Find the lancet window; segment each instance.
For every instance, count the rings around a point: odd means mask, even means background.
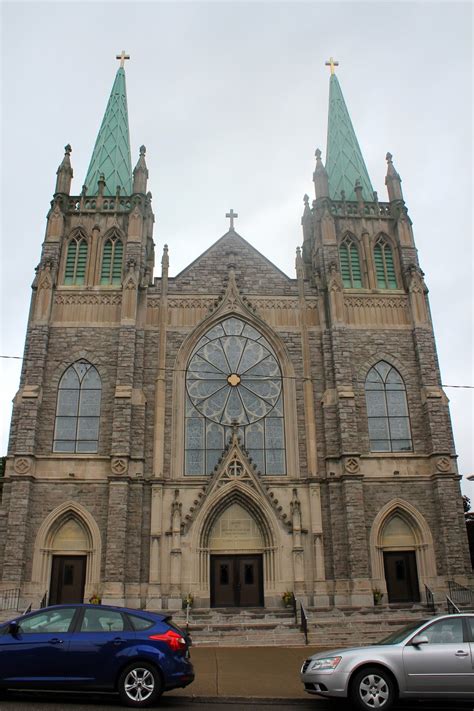
[[[339,249],[341,274],[343,282],[344,288],[362,288],[362,282],[359,253],[357,245],[355,241],[351,236],[347,235],[340,245]]]
[[[121,238],[116,235],[105,240],[103,247],[100,284],[120,284],[122,277],[123,253],[123,243]]]
[[[203,475],[212,473],[234,429],[260,473],[270,475],[281,475],[286,473],[282,376],[277,356],[266,338],[256,329],[239,318],[232,317],[224,320],[212,328],[199,340],[189,360],[186,375],[185,450],[185,473],[189,475]]]
[[[412,451],[412,443],[405,385],[400,373],[386,361],[380,361],[369,370],[366,380],[365,388],[370,446],[371,451]]]
[[[86,238],[81,236],[71,238],[68,244],[65,268],[64,283],[71,285],[80,285],[84,284],[87,263],[88,245]]]
[[[397,289],[397,283],[392,246],[388,242],[384,237],[380,237],[377,241],[374,248],[374,258],[377,284],[377,288],[386,289]]]
[[[66,369],[60,380],[58,391],[54,437],[53,451],[58,452],[86,453],[97,452],[98,448],[99,429],[101,398],[101,382],[99,374],[95,367],[85,360],[79,360]]]

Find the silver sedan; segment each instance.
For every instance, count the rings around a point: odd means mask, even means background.
[[[327,651],[315,654],[305,660],[301,669],[301,679],[307,692],[324,697],[349,698],[356,707],[364,711],[378,709],[389,710],[397,699],[431,698],[448,699],[474,699],[474,614],[457,614],[440,616],[410,624],[375,645]]]

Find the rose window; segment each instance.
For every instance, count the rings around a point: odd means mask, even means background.
[[[233,427],[237,427],[239,436],[262,473],[284,473],[283,401],[281,371],[275,354],[269,343],[261,333],[239,318],[230,317],[210,329],[199,341],[194,349],[188,364],[186,375],[187,404],[186,413],[186,473],[210,473],[209,469],[220,457]]]

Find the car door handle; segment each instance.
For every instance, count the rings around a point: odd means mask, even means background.
[[[58,638],[53,638],[49,640],[50,645],[51,644],[62,644],[63,642],[64,641]]]
[[[125,640],[122,638],[116,637],[115,639],[114,637],[113,643],[114,645],[118,645],[124,642]]]
[[[458,650],[455,654],[455,656],[462,657],[470,656],[469,655],[469,653],[462,650]]]

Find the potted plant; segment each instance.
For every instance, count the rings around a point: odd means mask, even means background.
[[[89,597],[89,602],[90,604],[99,605],[101,604],[101,598],[97,592],[94,592],[90,598]]]
[[[285,607],[292,607],[293,605],[294,595],[292,591],[284,591],[282,595],[282,600]]]
[[[373,590],[373,595],[374,605],[381,605],[384,594],[380,589],[376,588],[374,589]]]
[[[194,599],[192,593],[189,592],[186,597],[184,597],[182,601],[182,605],[183,609],[190,608],[193,606]]]

